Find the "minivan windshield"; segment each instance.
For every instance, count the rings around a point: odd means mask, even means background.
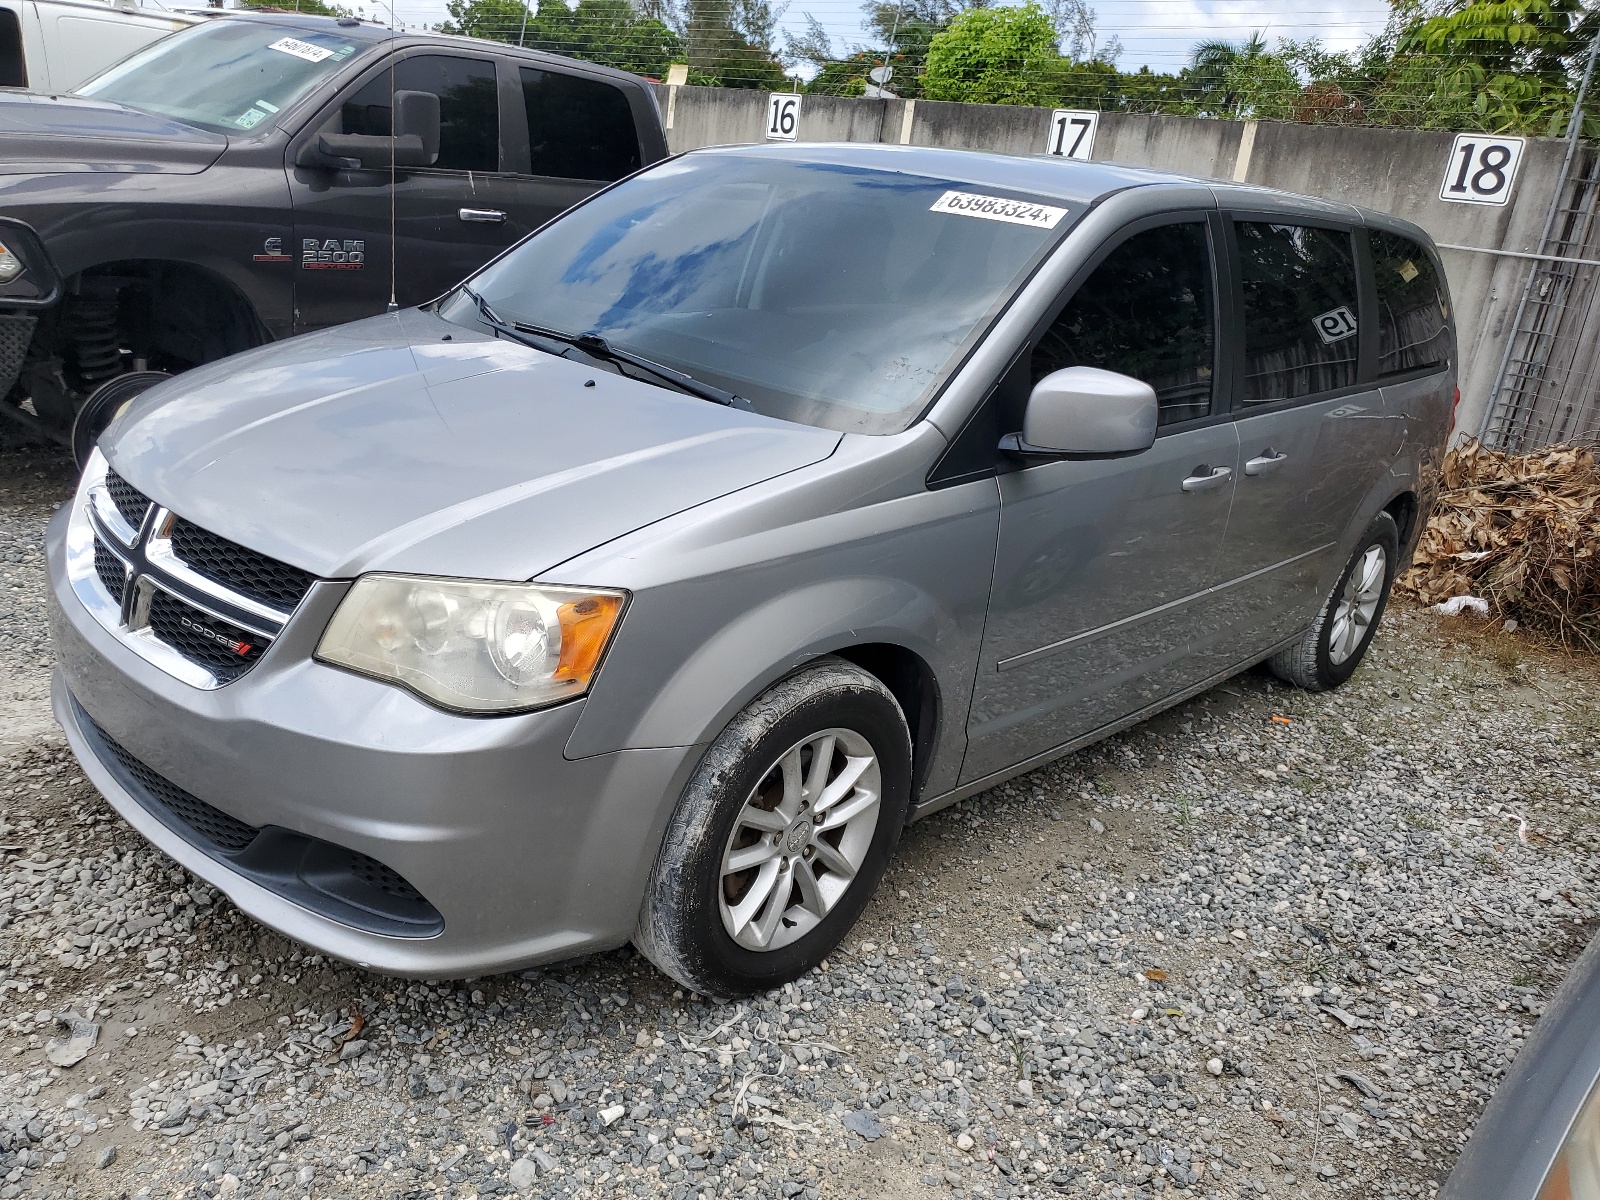
[[[720,151],[675,159],[611,188],[547,226],[445,300],[440,314],[462,325],[486,327],[477,296],[501,322],[603,337],[606,343],[735,394],[767,415],[844,431],[896,433],[918,418],[937,387],[1084,206],[982,184],[751,152]]]
[[[335,71],[369,40],[366,29],[318,26],[298,27],[270,22],[225,19],[193,27],[157,41],[80,86],[75,94],[118,103],[169,117],[216,132],[238,134],[265,122]]]

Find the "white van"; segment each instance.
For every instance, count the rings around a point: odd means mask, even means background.
[[[0,86],[25,88],[42,92],[65,92],[152,41],[207,18],[198,13],[139,8],[97,0],[0,0]]]

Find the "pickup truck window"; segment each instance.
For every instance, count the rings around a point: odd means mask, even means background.
[[[402,59],[393,71],[382,71],[342,105],[342,133],[387,136],[391,130],[391,99],[393,90],[419,90],[439,95],[441,125],[439,158],[434,165],[441,169],[488,172],[499,171],[499,119],[496,68],[490,61],[455,56],[419,55]]]
[[[9,9],[0,9],[0,86],[26,88],[28,83],[21,28],[17,13]]]
[[[522,67],[521,82],[530,140],[531,171],[534,175],[610,182],[631,173],[641,166],[638,137],[627,98],[619,88],[599,81],[552,71]]]
[[[271,118],[339,68],[370,39],[356,29],[304,29],[268,22],[223,21],[194,27],[156,42],[79,87],[76,94],[124,104],[216,132],[234,134],[272,123]]]

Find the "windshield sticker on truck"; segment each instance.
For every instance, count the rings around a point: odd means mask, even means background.
[[[334,55],[334,51],[293,37],[284,37],[266,47],[316,64]]]
[[[364,239],[349,240],[304,238],[302,242],[301,265],[303,269],[340,270],[361,270],[364,264]]]
[[[1066,209],[992,196],[954,191],[947,191],[930,207],[930,211],[948,213],[1018,224],[1052,230],[1067,213]]]
[[[1357,331],[1356,319],[1348,307],[1342,306],[1312,318],[1314,326],[1324,344],[1330,345],[1353,336]]]
[[[251,108],[234,120],[235,125],[242,129],[249,129],[260,123],[268,115],[265,111],[255,108]]]

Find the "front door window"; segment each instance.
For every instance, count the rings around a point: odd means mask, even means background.
[[[393,91],[412,90],[431,92],[439,96],[441,125],[439,159],[432,165],[439,170],[494,172],[500,169],[499,104],[495,65],[489,61],[454,56],[424,55],[402,59],[393,70],[381,73],[343,103],[340,110],[343,133],[389,137]]]
[[[1032,360],[1032,382],[1068,366],[1092,366],[1146,381],[1157,393],[1161,426],[1209,415],[1212,404],[1215,323],[1209,245],[1205,223],[1196,221],[1160,226],[1129,238],[1113,251],[1078,290],[1035,347]]]

